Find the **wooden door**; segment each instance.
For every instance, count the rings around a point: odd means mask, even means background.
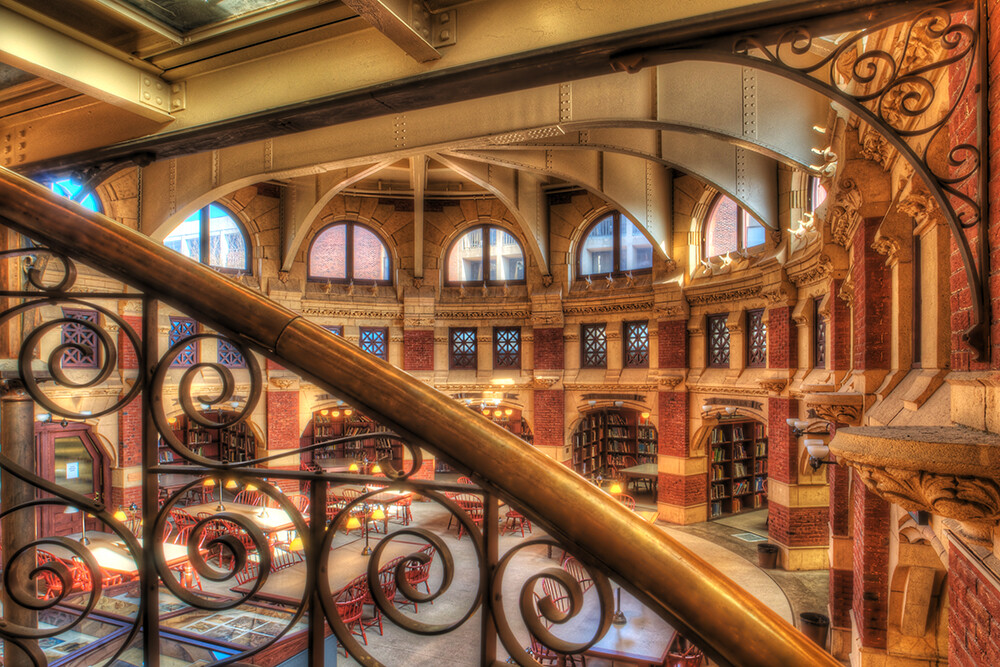
[[[89,425],[78,422],[69,422],[63,427],[60,422],[36,423],[35,432],[38,474],[45,479],[54,482],[61,487],[107,503],[110,498],[110,461],[98,443]],[[65,535],[80,532],[82,519],[81,513],[67,514],[64,506],[42,507],[39,519],[40,535]],[[87,524],[88,530],[99,528],[97,520],[90,517]]]

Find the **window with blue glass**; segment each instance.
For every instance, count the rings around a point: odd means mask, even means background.
[[[343,336],[343,325],[322,325],[324,329],[325,329],[338,336]]]
[[[218,344],[218,348],[217,352],[218,358],[218,362],[222,365],[231,368],[246,368],[246,361],[243,355],[234,345],[227,341],[219,339]]]
[[[388,351],[388,329],[384,327],[360,327],[359,345],[362,350],[384,360],[388,360],[387,349]]]
[[[170,317],[170,326],[168,342],[171,347],[184,339],[197,333],[197,325],[196,321],[190,318],[178,317]],[[183,348],[174,360],[171,365],[184,367],[193,365],[199,362],[199,357],[197,342],[192,342]]]
[[[97,212],[103,213],[99,200],[92,191],[83,191],[83,184],[72,178],[50,181],[47,186],[55,193],[77,202],[87,209]]]
[[[219,204],[213,203],[192,214],[176,227],[164,240],[164,245],[190,258],[210,266],[220,271],[246,273],[250,273],[250,246],[246,232],[235,216]]]

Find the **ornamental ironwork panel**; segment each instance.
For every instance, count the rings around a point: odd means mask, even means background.
[[[476,336],[477,330],[473,328],[450,328],[449,333],[449,368],[454,369],[476,369],[478,356]]]
[[[625,356],[624,363],[625,367],[640,368],[649,366],[649,341],[648,322],[644,321],[624,322]]]
[[[131,292],[74,292],[74,263],[60,256],[60,268],[40,269],[49,250],[7,251],[6,257],[26,256],[27,288],[0,292],[18,304],[0,313],[0,323],[66,306],[91,309],[106,326],[94,328],[98,384],[121,374],[130,381],[99,409],[87,411],[67,396],[64,347],[45,335],[67,321],[29,317],[18,357],[19,381],[7,384],[7,391],[22,391],[56,419],[80,420],[139,413],[141,424],[141,496],[128,507],[78,494],[19,465],[7,445],[0,453],[5,489],[30,488],[29,500],[0,506],[4,532],[3,581],[7,595],[0,634],[8,664],[174,664],[162,656],[207,665],[246,665],[258,658],[307,651],[310,665],[322,665],[329,631],[360,665],[381,665],[400,650],[382,626],[393,626],[409,645],[419,637],[464,632],[448,645],[448,659],[461,664],[494,664],[509,655],[518,665],[539,666],[537,657],[584,654],[609,631],[614,610],[611,581],[582,554],[575,556],[532,524],[531,517],[476,485],[422,480],[424,450],[346,406],[342,426],[295,450],[247,450],[248,460],[226,461],[227,449],[243,446],[232,438],[252,437],[252,420],[270,383],[257,353],[241,338],[230,338],[164,311],[156,299]],[[9,534],[7,522],[39,512],[86,519],[85,530],[63,535]],[[203,342],[240,354],[246,368],[227,367],[223,359],[177,368]],[[356,458],[357,471],[322,467],[316,451],[340,455],[359,446],[375,455]],[[558,636],[554,628],[583,613],[587,619],[587,632],[572,642]],[[39,628],[13,620],[11,615],[27,608],[38,614]],[[501,530],[524,536],[500,550]],[[31,419],[33,401],[21,401]]]
[[[388,329],[384,327],[360,327],[359,345],[362,350],[372,355],[380,358],[384,360],[388,360]]]
[[[582,324],[581,329],[581,366],[587,368],[607,368],[607,347],[606,324]]]
[[[97,355],[98,345],[98,337],[95,328],[100,325],[97,311],[64,308],[63,313],[67,321],[62,325],[61,340],[64,347],[62,365],[68,368],[96,368],[99,364]]]
[[[763,309],[747,311],[747,367],[765,367],[767,358],[767,328],[763,321]]]
[[[170,317],[170,329],[168,342],[172,345],[181,340],[193,336],[197,331],[197,325],[196,321],[190,318],[178,317]],[[172,363],[175,366],[191,366],[199,363],[199,348],[197,344],[193,342],[182,349],[178,354]]]
[[[826,368],[826,321],[820,311],[821,298],[817,298],[813,300],[814,320],[814,366],[817,368]]]
[[[708,341],[708,352],[709,366],[716,367],[728,367],[730,363],[730,334],[727,324],[728,314],[707,315]]]
[[[495,327],[493,335],[494,343],[494,369],[521,369],[521,331],[519,327]]]
[[[246,361],[240,352],[226,340],[220,340],[218,343],[217,353],[219,363],[230,368],[246,368]]]

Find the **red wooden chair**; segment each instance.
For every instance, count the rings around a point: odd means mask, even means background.
[[[562,563],[563,569],[573,576],[576,581],[581,584],[582,590],[585,592],[594,586],[594,582],[587,571],[579,561],[574,556],[568,556]]]
[[[56,597],[62,592],[63,588],[60,578],[54,573],[48,570],[40,570],[39,575],[42,581],[45,585],[45,590],[43,594],[43,599],[51,599]],[[48,551],[41,549],[36,549],[36,558],[39,566],[50,563],[59,562],[63,562]]]
[[[248,490],[244,489],[236,495],[233,502],[237,504],[253,505],[255,506],[260,504],[262,499],[263,494],[258,490]]]
[[[308,497],[302,494],[293,494],[288,496],[289,499],[292,503],[301,513],[308,513],[310,501]]]
[[[502,532],[504,535],[509,531],[520,531],[521,536],[525,537],[525,527],[529,533],[533,532],[530,520],[515,509],[510,509],[505,515],[505,521]]]
[[[545,646],[533,636],[530,636],[530,646],[528,651],[541,666],[548,667],[570,667],[575,666],[586,667],[586,657],[582,654],[561,654],[554,651]]]
[[[480,497],[470,494],[458,494],[455,498],[455,502],[470,518],[476,526],[482,528],[484,515],[483,502]],[[459,541],[463,536],[465,531],[465,524],[459,522],[458,536]]]
[[[408,526],[412,519],[412,513],[411,509],[412,505],[412,497],[408,497],[394,503],[386,508],[394,511],[395,519],[399,520],[404,526]]]
[[[618,498],[620,502],[624,505],[629,509],[633,511],[635,510],[636,504],[634,497],[627,494],[621,494]]]
[[[300,552],[293,551],[285,544],[273,544],[272,549],[271,566],[271,571],[278,571],[302,561],[303,558]]]
[[[704,660],[704,654],[699,648],[678,634],[668,651],[668,656],[665,665],[668,667],[701,667]]]
[[[365,645],[367,645],[367,638],[362,620],[364,609],[365,593],[350,583],[337,594],[335,602],[339,616],[349,631],[353,634],[357,634],[362,638]]]
[[[475,484],[475,482],[470,478],[466,476],[461,476],[457,479],[457,483],[462,484],[476,485]]]
[[[260,569],[260,564],[258,561],[248,558],[243,568],[235,573],[235,577],[237,582],[237,587],[254,581],[258,578]]]
[[[436,548],[432,545],[427,545],[419,550],[421,553],[429,554],[429,558],[426,563],[412,562],[408,563],[405,572],[405,580],[416,590],[420,584],[424,584],[425,592],[430,593],[429,584],[430,569],[433,563],[433,558],[436,553]],[[399,604],[404,605],[412,604],[416,613],[418,607],[417,603],[402,597]]]
[[[92,590],[93,586],[91,573],[84,562],[74,557],[72,561],[69,565],[73,576],[74,590],[79,590],[84,592]],[[106,589],[111,586],[117,585],[123,583],[123,575],[119,573],[114,573],[101,568],[100,572],[102,583],[102,587]]]

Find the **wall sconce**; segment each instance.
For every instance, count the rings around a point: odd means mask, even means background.
[[[829,434],[829,422],[817,419],[811,420],[802,420],[790,418],[785,421],[794,433],[795,437],[801,437],[802,435],[823,434]]]
[[[724,408],[727,415],[732,416],[736,414],[738,409],[737,407],[733,406],[728,406]]]
[[[836,465],[835,462],[826,460],[830,452],[829,446],[821,439],[815,439],[811,438],[804,441],[809,458],[809,465],[815,471],[819,469],[821,465]]]

